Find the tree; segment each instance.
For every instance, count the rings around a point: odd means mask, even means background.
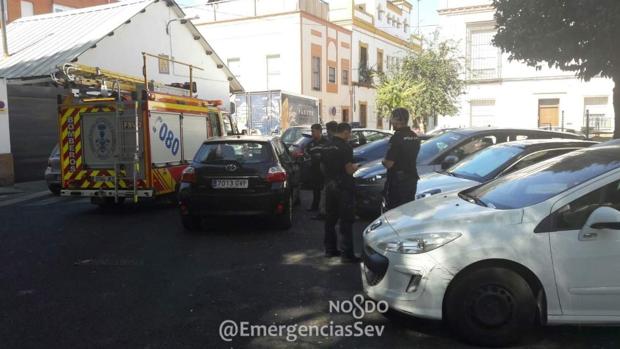
[[[380,83],[377,87],[376,101],[379,117],[389,115],[392,110],[399,107],[405,108],[411,112],[416,111],[415,102],[415,95],[423,88],[422,84],[416,84],[409,79],[407,75],[402,73],[399,69],[393,69],[388,72],[379,76]]]
[[[458,97],[464,93],[465,82],[462,78],[462,66],[456,46],[449,42],[439,40],[436,33],[433,39],[425,42],[423,51],[418,53],[410,52],[402,61],[401,65],[392,65],[388,73],[380,77],[380,83],[377,89],[379,111],[384,115],[388,115],[391,110],[396,107],[405,107],[414,115],[418,122],[427,125],[429,118],[435,119],[438,115],[455,115],[458,111]]]
[[[596,76],[608,77],[614,81],[613,99],[615,116],[615,125],[614,138],[620,138],[620,45],[616,42],[620,34],[620,0],[493,0],[496,9],[495,18],[498,30],[493,42],[503,51],[509,54],[509,59],[522,61],[531,66],[539,67],[543,64],[568,71],[574,71],[578,77],[587,81]]]

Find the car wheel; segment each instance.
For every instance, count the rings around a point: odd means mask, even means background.
[[[48,188],[53,195],[59,196],[61,192],[61,187],[57,185],[52,185],[48,186]]]
[[[292,193],[289,197],[283,213],[279,215],[276,219],[276,225],[278,229],[287,230],[292,226],[292,217],[293,197]]]
[[[186,231],[196,231],[200,229],[201,227],[202,220],[200,216],[190,215],[184,215],[186,216],[181,216],[182,224]]]
[[[472,271],[455,280],[446,298],[445,313],[447,321],[452,330],[466,341],[477,345],[492,346],[505,346],[518,342],[522,335],[532,329],[535,323],[537,305],[533,293],[527,282],[518,274],[511,270],[503,268],[485,268]]]

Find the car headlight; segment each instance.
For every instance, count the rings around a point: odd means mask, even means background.
[[[361,178],[357,179],[361,182],[366,183],[374,183],[383,179],[384,177],[385,179],[385,175],[379,174],[375,175]]]
[[[416,195],[416,200],[422,199],[428,197],[441,193],[441,189],[434,189],[432,190],[426,191],[422,193]]]
[[[458,238],[463,234],[460,233],[426,233],[422,234],[417,234],[405,239],[379,243],[378,247],[386,252],[392,252],[404,254],[418,254],[428,252],[440,247]]]

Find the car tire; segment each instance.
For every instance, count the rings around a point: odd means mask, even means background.
[[[202,220],[200,216],[192,215],[183,215],[185,216],[181,216],[182,225],[186,231],[196,231],[200,230],[201,226]]]
[[[287,230],[291,228],[292,224],[292,218],[293,204],[294,200],[293,199],[292,194],[288,197],[288,201],[286,205],[285,206],[284,212],[276,217],[276,222],[275,224],[277,228],[283,230]]]
[[[61,191],[61,187],[57,185],[51,185],[47,187],[53,195],[58,196],[60,195]]]
[[[447,322],[450,328],[465,341],[477,345],[497,347],[510,345],[518,342],[523,334],[527,333],[535,326],[537,310],[536,300],[532,291],[528,284],[520,275],[513,271],[505,268],[492,267],[472,271],[455,280],[446,297],[445,312]]]

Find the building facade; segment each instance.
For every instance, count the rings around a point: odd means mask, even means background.
[[[4,102],[2,84],[5,77],[7,85],[8,102],[0,107],[0,128],[4,131],[8,117],[10,143],[0,138],[0,184],[6,177],[5,184],[10,181],[13,174],[16,181],[39,180],[51,150],[58,141],[57,124],[57,94],[67,94],[65,89],[54,87],[50,76],[59,66],[71,62],[97,67],[128,75],[141,77],[143,73],[143,52],[157,56],[147,58],[147,75],[149,79],[168,84],[190,82],[190,71],[185,65],[170,62],[164,58],[170,58],[195,66],[191,79],[196,85],[198,98],[228,100],[231,92],[242,92],[243,88],[223,61],[190,21],[185,20],[186,15],[176,3],[154,0],[134,0],[68,11],[21,18],[12,22],[7,26],[8,56],[0,60],[0,102]],[[4,170],[13,162],[14,169]],[[0,132],[0,137],[5,136],[6,132]]]
[[[107,4],[116,2],[118,0],[6,0],[7,6],[7,13],[8,21],[10,22],[19,18],[28,16],[59,12],[92,6]]]
[[[411,14],[413,7],[409,1],[405,0],[330,0],[330,21],[349,29],[352,33],[352,69],[353,91],[352,103],[353,107],[352,121],[357,122],[362,126],[373,128],[387,128],[388,124],[378,115],[376,104],[376,90],[373,85],[374,81],[371,72],[375,71],[384,72],[390,69],[390,65],[397,64],[408,52],[420,50],[420,42],[418,38],[412,35]]]
[[[488,126],[537,128],[548,127],[578,131],[583,131],[589,119],[591,133],[605,134],[613,131],[614,125],[613,96],[613,81],[603,78],[594,78],[588,82],[581,81],[572,73],[549,68],[545,64],[540,71],[519,62],[509,62],[506,55],[491,43],[495,33],[494,10],[490,0],[441,0],[439,11],[441,37],[456,41],[465,59],[465,68],[464,77],[468,82],[466,92],[460,100],[460,112],[454,117],[439,117],[438,127],[484,127]]]
[[[319,113],[323,122],[334,121],[351,121],[352,82],[351,75],[351,31],[329,21],[329,4],[320,0],[286,0],[278,1],[244,0],[224,0],[214,2],[198,7],[187,8],[186,12],[201,17],[193,22],[226,63],[242,84],[247,92],[277,90],[314,97],[319,100]]]

